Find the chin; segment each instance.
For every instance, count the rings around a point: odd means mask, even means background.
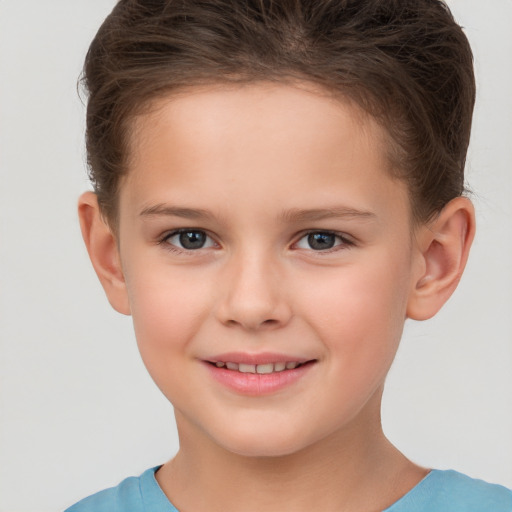
[[[226,449],[237,455],[248,457],[282,457],[290,455],[296,452],[296,448],[287,446],[277,445],[269,443],[260,443],[256,444],[238,444],[231,446],[226,446]]]
[[[287,429],[275,429],[272,431],[244,432],[237,431],[236,433],[230,432],[221,438],[213,439],[217,444],[230,452],[241,456],[250,457],[285,457],[300,452],[314,443],[314,441],[306,438],[305,436]]]

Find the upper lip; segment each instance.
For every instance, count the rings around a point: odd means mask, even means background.
[[[205,359],[207,361],[212,363],[221,362],[229,362],[241,364],[259,365],[283,362],[281,363],[292,362],[303,363],[314,360],[313,358],[308,358],[286,354],[266,352],[258,353],[234,352],[229,352],[216,355]]]

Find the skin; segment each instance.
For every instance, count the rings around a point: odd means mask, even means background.
[[[411,463],[386,440],[381,429],[380,408],[384,380],[395,355],[406,318],[422,320],[433,316],[454,290],[462,273],[474,232],[474,214],[470,201],[457,197],[431,223],[413,226],[407,186],[389,176],[385,147],[386,131],[352,105],[332,98],[310,84],[282,85],[260,83],[236,88],[217,87],[199,88],[162,100],[134,123],[129,173],[121,186],[116,234],[104,223],[93,193],[83,194],[79,208],[83,233],[93,263],[114,309],[132,315],[140,353],[151,376],[174,407],[180,438],[180,452],[157,472],[157,481],[175,506],[186,511],[319,510],[360,511],[382,510],[401,497],[424,477],[428,471]],[[302,378],[277,392],[262,396],[245,396],[214,381],[204,363],[219,354],[234,351],[255,354],[263,352],[282,353],[314,361]],[[209,235],[205,246],[195,250],[183,248],[175,230],[184,228]],[[334,247],[316,251],[307,240],[310,232],[333,234]]]

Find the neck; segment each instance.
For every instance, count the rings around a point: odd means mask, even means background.
[[[157,473],[157,480],[165,493],[179,510],[187,510],[217,512],[274,510],[296,512],[315,510],[330,510],[353,512],[364,510],[381,510],[391,505],[425,476],[426,471],[413,465],[386,439],[382,431],[379,412],[373,419],[360,417],[342,431],[333,434],[312,445],[292,454],[276,457],[248,457],[228,451],[197,431],[177,414],[181,448],[175,458],[163,466]]]

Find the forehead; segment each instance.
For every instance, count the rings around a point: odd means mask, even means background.
[[[401,195],[405,186],[391,177],[387,155],[387,133],[375,120],[347,100],[333,97],[329,92],[307,83],[291,85],[261,83],[241,86],[214,86],[193,88],[157,100],[149,112],[135,119],[130,142],[131,154],[129,172],[121,187],[121,200],[142,204],[146,200],[145,193],[151,193],[155,202],[160,188],[162,203],[170,190],[174,194],[192,187],[205,199],[233,194],[259,197],[258,201],[273,204],[284,201],[283,194],[286,190],[290,209],[317,193],[317,201],[337,199],[333,196],[347,190],[339,199],[346,201],[378,202],[384,188]]]
[[[357,127],[360,134],[366,133],[371,140],[372,145],[381,144],[384,151],[387,144],[388,134],[374,119],[348,98],[309,82],[280,83],[268,82],[256,82],[244,84],[216,84],[183,88],[150,102],[142,115],[136,116],[132,125],[130,147],[136,156],[138,144],[150,142],[144,136],[145,132],[157,130],[168,124],[171,119],[180,135],[191,135],[202,136],[201,141],[206,143],[210,141],[216,144],[222,143],[221,136],[224,128],[237,126],[246,132],[251,131],[252,138],[260,132],[267,132],[270,127],[280,129],[284,138],[288,134],[297,137],[302,134],[306,137],[310,135],[303,125],[308,124],[314,132],[315,128],[323,128],[323,133],[326,140],[332,132],[330,128],[340,129],[340,123],[350,124],[352,130]],[[218,132],[219,138],[212,141],[210,136]]]

